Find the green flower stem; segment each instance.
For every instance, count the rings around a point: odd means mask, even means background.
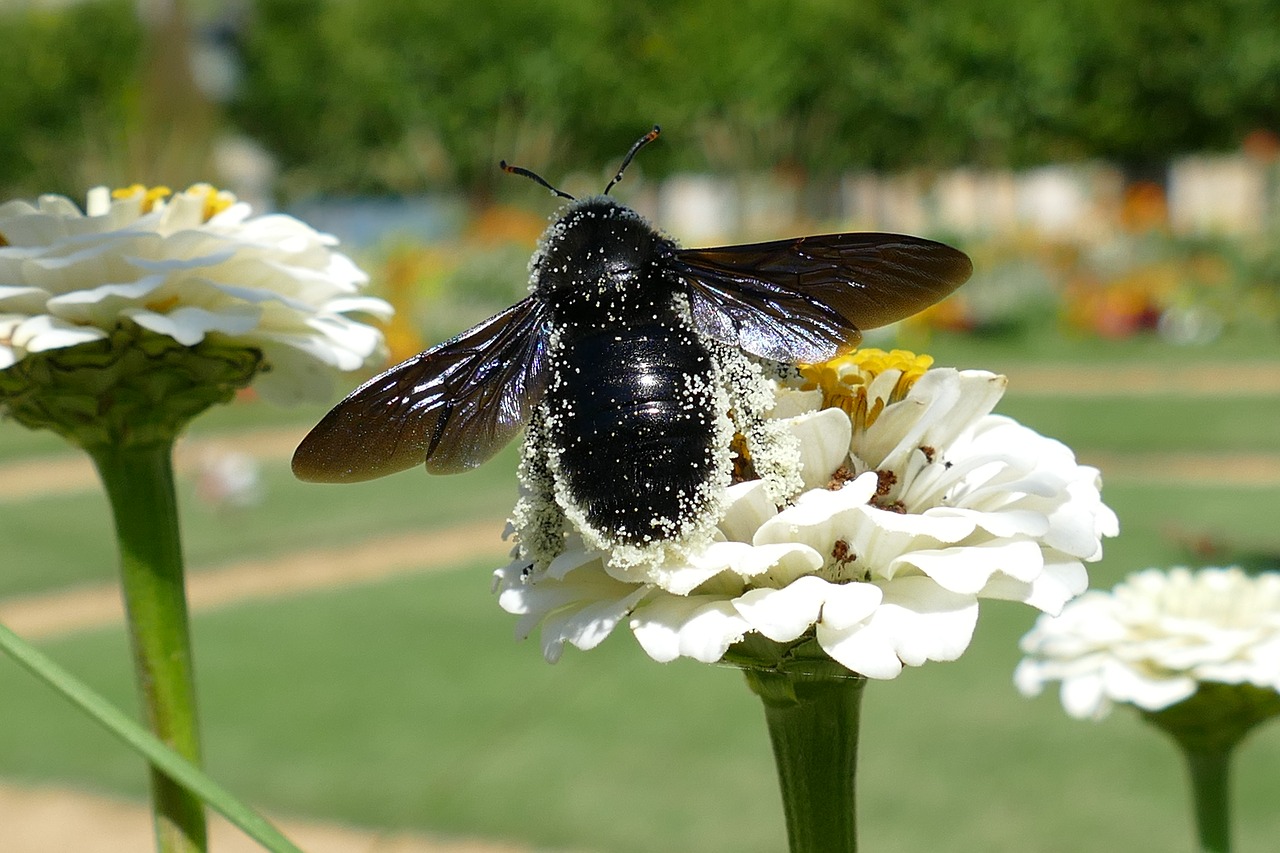
[[[1280,695],[1274,690],[1246,683],[1234,684],[1203,682],[1191,697],[1166,709],[1142,712],[1143,718],[1170,736],[1177,744],[1186,759],[1190,776],[1200,848],[1203,853],[1230,853],[1230,761],[1235,749],[1256,726],[1280,714]]]
[[[748,685],[762,699],[779,775],[791,853],[851,853],[857,849],[855,787],[857,747],[861,699],[866,680],[830,662],[808,661],[781,669],[745,669]]]
[[[196,765],[201,761],[177,506],[172,469],[172,441],[156,441],[138,445],[125,443],[87,448],[97,467],[112,506],[120,553],[121,579],[135,663],[135,673],[149,726],[159,739]],[[205,815],[202,801],[154,766],[151,771],[152,802],[158,849],[164,853],[189,853],[208,849]]]
[[[1196,816],[1196,824],[1202,853],[1230,853],[1229,776],[1231,750],[1187,750],[1183,751],[1189,768]]]

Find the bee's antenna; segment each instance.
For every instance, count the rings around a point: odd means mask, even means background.
[[[627,167],[640,149],[657,138],[661,131],[659,126],[655,124],[651,130],[635,142],[625,157],[615,176],[604,189],[603,194],[607,195],[613,186],[621,180]]]
[[[546,188],[556,195],[569,200],[576,200],[573,196],[558,189],[550,184],[540,176],[530,170],[520,167],[509,165],[505,160],[501,160],[499,165],[503,171],[510,174],[514,174],[526,177],[532,180]]]

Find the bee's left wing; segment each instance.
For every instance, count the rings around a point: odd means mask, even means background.
[[[356,482],[384,476],[424,462],[431,473],[456,473],[478,466],[511,440],[526,422],[545,391],[547,335],[544,303],[529,297],[458,336],[401,363],[363,384],[338,404],[307,435],[294,453],[292,469],[300,479],[317,482]]]
[[[823,361],[854,348],[861,339],[860,330],[889,324],[918,312],[947,296],[970,277],[973,265],[964,253],[939,242],[902,235],[866,232],[812,236],[747,245],[676,250],[672,270],[686,282],[694,321],[699,330],[716,340],[735,345],[758,357],[793,363]]]

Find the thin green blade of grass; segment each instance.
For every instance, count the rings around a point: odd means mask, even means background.
[[[104,698],[41,652],[4,626],[0,624],[0,648],[22,667],[168,776],[200,798],[272,853],[302,853],[299,849],[272,825],[198,768],[144,729]]]

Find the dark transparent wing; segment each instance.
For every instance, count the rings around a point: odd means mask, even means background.
[[[546,386],[546,333],[543,304],[527,298],[460,335],[395,366],[356,389],[317,424],[296,449],[291,467],[300,479],[318,482],[357,482],[391,474],[424,462],[432,473],[457,473],[481,464],[512,439],[528,419],[533,407],[539,402]]]
[[[786,362],[815,362],[829,359],[856,346],[861,338],[860,330],[882,326],[910,316],[947,296],[972,275],[972,264],[966,254],[939,242],[902,235],[879,233],[850,233],[802,237],[750,245],[676,250],[672,269],[687,282],[694,322],[707,335],[761,357]]]

